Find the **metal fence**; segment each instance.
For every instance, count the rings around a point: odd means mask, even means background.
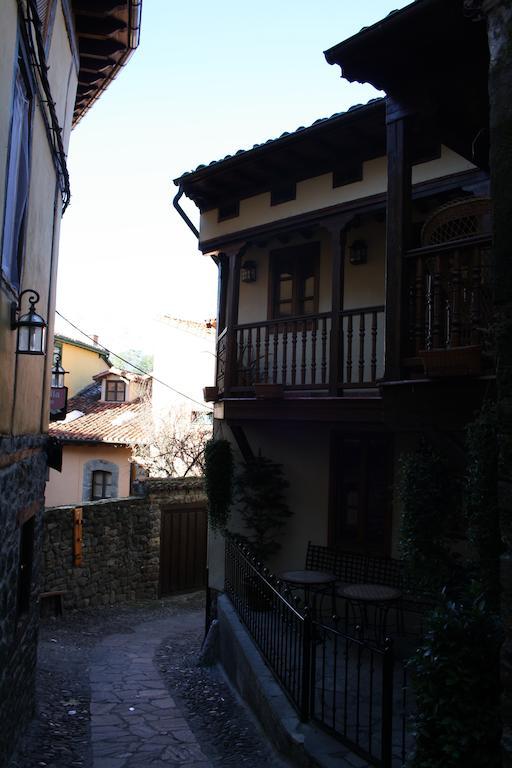
[[[274,575],[260,565],[240,543],[231,538],[226,538],[225,590],[239,615],[302,720],[312,720],[373,765],[385,768],[398,768],[405,765],[412,738],[407,729],[407,719],[410,705],[405,666],[395,660],[391,642],[381,648],[340,631],[341,621],[334,618],[331,626],[315,619],[308,610]]]

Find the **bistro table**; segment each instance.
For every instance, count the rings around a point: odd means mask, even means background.
[[[358,618],[364,638],[368,633],[369,622],[368,617],[368,609],[373,606],[375,622],[375,639],[379,643],[385,640],[387,628],[387,616],[390,608],[397,605],[402,597],[402,593],[399,589],[383,585],[362,583],[344,586],[340,592],[340,596],[346,598],[352,608],[355,620]]]
[[[331,586],[333,606],[335,605],[335,588],[336,576],[331,573],[321,571],[309,570],[299,570],[295,571],[287,571],[280,574],[279,577],[282,581],[294,587],[303,589],[304,593],[304,601],[307,606],[311,605],[313,615],[316,616],[316,597],[321,588],[325,588]],[[313,600],[311,604],[311,593],[313,593]]]

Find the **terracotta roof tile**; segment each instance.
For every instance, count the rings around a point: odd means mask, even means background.
[[[145,425],[147,418],[147,406],[140,398],[130,402],[117,403],[98,401],[99,385],[90,385],[68,401],[68,416],[73,411],[84,414],[69,421],[55,422],[50,425],[49,434],[63,442],[102,442],[120,445],[129,445],[142,441],[146,432]]]

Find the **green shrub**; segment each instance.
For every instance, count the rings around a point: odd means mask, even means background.
[[[287,520],[292,514],[285,501],[284,492],[288,486],[288,482],[284,479],[282,466],[263,456],[258,456],[247,462],[236,479],[236,489],[237,501],[240,506],[240,514],[246,528],[250,531],[249,535],[242,537],[249,545],[259,559],[265,561],[282,547],[276,539],[282,532]]]
[[[475,577],[493,608],[497,608],[499,597],[499,557],[501,553],[501,545],[498,498],[498,455],[496,407],[492,402],[486,402],[475,420],[466,429],[466,440],[467,462],[464,492],[464,509],[467,525],[468,539],[474,547],[477,559]]]
[[[234,462],[230,443],[226,440],[209,440],[205,447],[205,485],[208,502],[208,512],[210,524],[213,530],[223,531],[226,527],[229,517],[233,493]]]
[[[445,466],[426,441],[422,439],[415,451],[404,456],[400,462],[400,478],[398,490],[402,506],[402,514],[400,540],[400,553],[403,560],[406,574],[412,586],[421,592],[437,593],[451,580],[454,564],[449,547],[449,536],[451,525],[453,501],[451,484]]]
[[[445,600],[431,615],[423,643],[409,663],[417,702],[417,714],[415,718],[416,752],[409,765],[413,768],[495,768],[500,765],[499,686],[499,650],[501,639],[501,630],[496,618],[487,612],[483,599],[471,602],[466,606]]]

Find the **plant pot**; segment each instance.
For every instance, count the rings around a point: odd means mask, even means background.
[[[425,375],[429,377],[468,376],[475,376],[481,374],[481,347],[478,345],[445,349],[439,349],[423,350],[418,353],[423,362]]]
[[[218,400],[219,396],[219,391],[217,386],[208,386],[203,388],[203,397],[206,402],[213,402]]]
[[[258,383],[254,383],[254,393],[257,398],[266,399],[275,399],[282,398],[284,393],[284,388],[282,384]]]

